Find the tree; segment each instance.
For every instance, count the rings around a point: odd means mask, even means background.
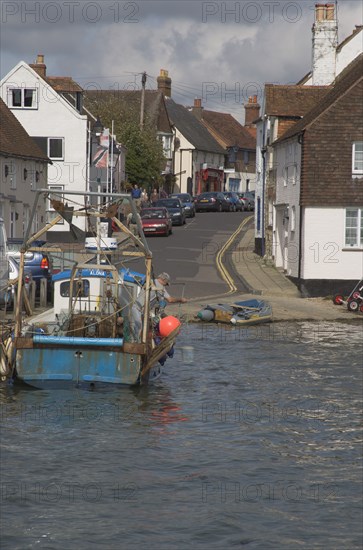
[[[141,187],[150,188],[151,185],[158,185],[163,182],[162,171],[165,167],[165,160],[162,143],[158,137],[156,129],[146,114],[143,129],[140,128],[140,110],[137,100],[129,103],[121,101],[117,94],[110,93],[108,94],[95,94],[85,98],[87,107],[94,115],[99,116],[104,126],[111,128],[112,119],[114,123],[114,130],[117,140],[127,148],[126,161],[126,172],[128,181],[131,185],[136,183]]]

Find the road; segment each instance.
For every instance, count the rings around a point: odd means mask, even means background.
[[[148,237],[147,242],[153,254],[153,260],[155,275],[163,271],[169,273],[172,279],[170,293],[176,296],[182,295],[191,299],[213,296],[221,296],[229,291],[229,287],[217,267],[217,257],[223,246],[237,229],[249,213],[224,213],[205,212],[196,214],[195,218],[187,219],[186,226],[173,226],[173,234],[167,238],[154,236]],[[229,260],[233,249],[240,242],[238,237],[218,261],[225,265],[239,291],[248,293],[248,290],[238,278]],[[132,263],[132,269],[136,269],[136,263]]]

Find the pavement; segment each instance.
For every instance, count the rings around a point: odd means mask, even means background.
[[[189,321],[196,321],[196,315],[206,304],[233,303],[237,300],[243,300],[253,298],[259,298],[267,301],[272,305],[274,322],[293,321],[325,321],[330,322],[335,321],[361,323],[363,328],[363,313],[349,312],[345,305],[337,306],[333,304],[332,297],[326,298],[303,298],[295,285],[285,276],[283,272],[261,257],[254,253],[254,225],[249,225],[247,229],[237,236],[237,245],[231,255],[231,261],[235,272],[245,287],[249,289],[249,293],[227,293],[223,296],[213,297],[206,300],[192,300],[186,304],[168,305],[169,314],[182,315]]]

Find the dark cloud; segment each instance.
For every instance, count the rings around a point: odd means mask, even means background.
[[[203,2],[192,0],[119,2],[114,0],[72,0],[14,1],[1,0],[0,68],[2,77],[21,60],[33,63],[38,52],[45,55],[48,75],[70,75],[84,87],[110,89],[140,86],[142,70],[149,74],[147,87],[156,88],[156,78],[161,68],[167,69],[172,79],[173,96],[175,100],[187,105],[193,103],[194,98],[208,95],[208,108],[230,111],[240,117],[241,105],[254,90],[262,90],[265,82],[286,83],[296,82],[311,68],[311,29],[314,17],[313,12],[315,2],[308,0],[298,2],[283,0],[257,0],[234,2]],[[339,41],[343,40],[362,20],[362,4],[357,0],[347,0],[339,3]],[[205,94],[208,83],[215,83],[215,94]]]

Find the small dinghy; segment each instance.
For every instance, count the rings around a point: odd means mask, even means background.
[[[241,301],[231,304],[226,304],[208,305],[200,311],[198,312],[197,316],[200,320],[205,322],[226,323],[236,325],[250,325],[272,321],[272,308],[270,304],[263,300],[252,299],[250,300]]]

